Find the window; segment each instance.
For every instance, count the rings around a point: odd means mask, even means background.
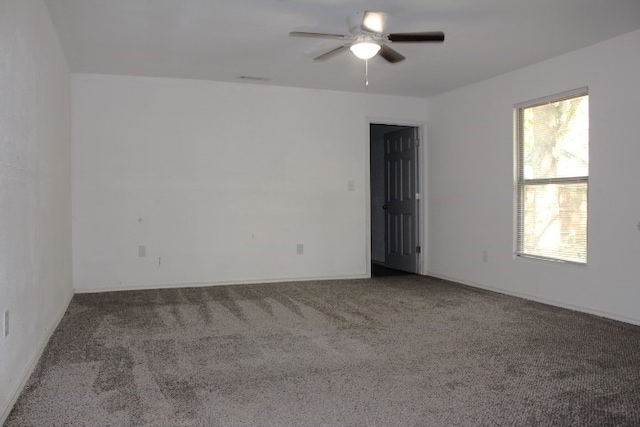
[[[587,88],[521,104],[515,106],[517,159],[517,222],[516,255],[558,261],[587,263],[587,207],[589,164],[589,121]]]

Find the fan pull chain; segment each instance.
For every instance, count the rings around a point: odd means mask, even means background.
[[[368,73],[368,59],[365,59],[365,85],[367,89],[369,84]]]

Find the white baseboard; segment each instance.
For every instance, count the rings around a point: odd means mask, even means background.
[[[160,289],[188,288],[195,287],[223,286],[236,285],[293,282],[318,281],[368,279],[371,275],[364,275],[342,276],[310,277],[287,278],[273,279],[241,280],[237,281],[203,282],[169,284],[147,285],[116,287],[85,288],[79,287],[75,288],[75,292],[79,294],[86,293],[95,293],[121,291],[147,290]]]
[[[640,326],[640,318],[635,318],[624,316],[618,314],[596,309],[566,303],[529,294],[511,291],[482,284],[473,282],[463,281],[459,279],[427,272],[428,276],[453,282],[459,283],[465,285],[498,293],[512,296],[549,305],[589,314],[618,321]]]
[[[37,350],[30,359],[26,369],[23,373],[20,381],[14,390],[11,391],[7,406],[3,408],[0,414],[0,426],[4,425],[12,409],[39,361],[45,348],[54,332],[58,326],[67,310],[74,294],[72,293],[53,324],[49,329],[39,344]]]

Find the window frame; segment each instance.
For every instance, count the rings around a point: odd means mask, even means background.
[[[589,178],[590,172],[585,176],[525,179],[524,174],[525,170],[524,165],[524,110],[530,108],[563,101],[584,96],[590,97],[588,87],[580,88],[551,95],[520,103],[514,105],[514,113],[515,171],[515,237],[514,258],[519,259],[532,259],[579,266],[586,266],[588,259],[588,222]],[[558,184],[586,184],[587,210],[586,239],[585,245],[586,261],[582,262],[526,253],[524,249],[524,204],[525,200],[524,196],[525,188],[532,185],[555,185]]]

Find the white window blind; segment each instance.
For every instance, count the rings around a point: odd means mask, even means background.
[[[516,251],[517,255],[560,261],[582,263],[587,263],[587,215],[589,160],[589,104],[587,88],[521,104],[516,105],[517,187],[517,222]]]

